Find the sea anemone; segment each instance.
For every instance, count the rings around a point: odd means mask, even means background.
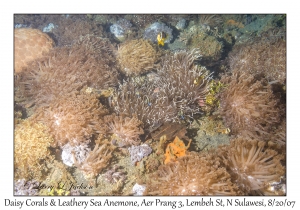
[[[233,48],[233,51],[229,53],[229,62],[231,69],[243,69],[243,71],[253,75],[261,75],[271,82],[278,82],[282,84],[286,84],[286,41],[280,38],[273,40],[268,39],[264,38],[259,38],[252,42],[239,45]]]
[[[210,76],[208,72],[205,67],[199,66],[194,63],[200,56],[199,52],[196,48],[191,51],[178,51],[173,54],[175,55],[168,55],[163,58],[160,66],[157,71],[157,79],[154,81],[152,89],[157,90],[157,98],[165,98],[169,103],[173,103],[177,110],[177,120],[175,117],[172,121],[179,121],[186,118],[193,118],[193,115],[201,113],[201,109],[199,105],[199,100],[205,100],[205,97],[209,90],[209,86]]]
[[[112,157],[112,152],[114,151],[115,147],[107,140],[102,140],[100,135],[99,137],[95,142],[96,144],[94,148],[88,155],[86,159],[81,163],[77,162],[75,157],[74,156],[75,162],[75,166],[81,170],[87,178],[93,178],[97,176],[109,163],[109,162]]]
[[[115,144],[117,144],[122,147],[123,146],[138,145],[140,142],[140,138],[138,137],[144,133],[142,127],[141,129],[142,122],[140,121],[134,116],[132,118],[123,116],[117,116],[115,114],[111,115],[104,116],[104,122],[106,126],[106,133],[112,135],[111,139],[112,138]]]
[[[138,87],[128,81],[122,84],[115,100],[114,107],[116,112],[131,117],[135,114],[137,118],[143,122],[144,126],[144,130],[152,130],[157,128],[165,122],[180,122],[183,120],[193,118],[193,115],[201,113],[201,108],[199,105],[199,100],[205,100],[205,97],[209,90],[210,75],[206,69],[195,64],[195,60],[199,57],[198,50],[193,50],[189,52],[183,51],[179,51],[172,55],[165,56],[158,68],[153,80],[147,81]]]
[[[124,74],[129,75],[138,75],[149,71],[154,69],[156,67],[160,57],[160,54],[157,48],[150,43],[149,41],[141,39],[137,39],[139,40],[131,40],[120,45],[117,52],[117,59],[121,67],[120,69]]]
[[[220,167],[220,159],[209,154],[201,154],[191,153],[190,155],[178,158],[176,162],[171,162],[165,165],[161,165],[158,170],[158,171],[151,175],[151,179],[147,183],[146,190],[143,195],[203,195],[238,195],[238,190],[236,185],[231,182],[229,173],[222,167]]]
[[[99,90],[107,89],[117,85],[118,75],[115,65],[115,59],[112,53],[113,49],[110,43],[105,39],[99,38],[92,36],[86,36],[81,38],[78,42],[71,47],[56,48],[51,51],[48,56],[31,64],[16,80],[16,97],[24,98],[23,104],[24,104],[28,107],[35,105],[38,107],[47,105],[53,100],[58,98],[62,95],[67,95],[72,96],[86,86]]]
[[[141,87],[137,87],[137,85],[126,80],[119,88],[117,95],[113,101],[115,111],[118,115],[122,115],[127,116],[131,118],[135,116],[139,120],[144,124],[142,126],[144,130],[150,131],[154,130],[160,126],[164,122],[169,122],[176,117],[176,108],[172,102],[168,101],[166,97],[157,97],[155,90],[151,89],[149,83],[144,83]]]
[[[98,133],[103,133],[103,129],[101,124],[102,120],[101,120],[104,115],[108,114],[108,111],[102,105],[99,101],[95,94],[82,93],[77,95],[71,96],[65,96],[63,95],[52,102],[45,108],[39,108],[35,117],[36,120],[42,122],[49,127],[51,133],[54,137],[55,140],[52,146],[57,146],[57,145],[61,147],[68,143],[72,146],[78,145],[82,143],[85,143],[90,140],[90,138]]]
[[[270,85],[266,84],[261,81],[256,80],[253,76],[239,70],[231,71],[232,75],[222,76],[221,81],[225,87],[220,94],[220,106],[219,111],[225,122],[226,126],[230,128],[233,134],[251,137],[251,138],[266,139],[275,126],[280,122],[281,112],[282,112],[278,107],[278,101],[273,94]]]
[[[285,174],[285,169],[280,162],[284,160],[284,154],[279,154],[276,150],[276,145],[268,144],[264,141],[252,140],[247,140],[240,138],[232,140],[231,141],[230,145],[221,146],[217,151],[217,154],[223,159],[222,162],[225,166],[231,177],[232,182],[236,184],[242,192],[246,195],[251,195],[264,194],[265,188],[270,183],[275,182],[279,182],[281,177]]]

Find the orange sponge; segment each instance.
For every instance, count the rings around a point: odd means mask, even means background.
[[[43,53],[47,52],[51,49],[52,49],[54,45],[54,41],[45,33],[37,29],[25,28],[19,28],[14,30],[14,51],[15,55],[14,59],[15,61],[15,72],[17,73],[22,71],[22,68],[27,66],[27,62],[32,61],[36,59],[41,57]]]
[[[189,148],[191,141],[191,139],[189,142],[187,146],[185,146],[184,142],[181,140],[176,136],[173,142],[168,144],[166,149],[165,158],[164,164],[166,164],[172,160],[174,161],[175,160],[179,157],[185,156],[185,153],[188,148]]]

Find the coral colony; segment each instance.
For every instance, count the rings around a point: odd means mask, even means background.
[[[14,114],[14,195],[227,195],[286,195],[286,26],[285,15],[215,15],[211,14],[175,15],[83,15],[15,15],[14,44],[15,59],[14,72]]]

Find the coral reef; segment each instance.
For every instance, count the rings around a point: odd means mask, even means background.
[[[239,70],[240,71],[231,71],[232,75],[222,76],[221,81],[226,87],[220,92],[220,106],[219,111],[224,120],[227,128],[228,126],[233,134],[251,137],[249,138],[265,139],[269,139],[269,134],[280,121],[281,114],[282,112],[279,106],[278,100],[273,95],[270,85],[266,84],[261,81],[256,80],[253,76]]]
[[[117,59],[121,67],[120,70],[125,74],[128,76],[131,75],[138,75],[149,71],[155,68],[160,58],[160,54],[157,48],[150,43],[149,41],[141,39],[137,39],[139,40],[131,40],[120,45],[117,52]]]
[[[133,145],[136,145],[140,143],[140,138],[138,137],[144,133],[142,127],[141,129],[142,122],[140,121],[134,116],[132,118],[124,116],[123,115],[117,116],[115,114],[111,115],[108,115],[104,117],[104,119],[106,134],[111,134],[112,143],[121,147]]]
[[[27,63],[41,57],[52,49],[54,45],[54,41],[45,33],[37,29],[25,28],[21,28],[17,29],[14,29],[14,62],[15,60],[14,69],[16,73],[18,73],[25,70],[24,69],[29,64]]]
[[[164,32],[166,35],[166,41],[165,39],[164,43],[169,43],[173,40],[172,29],[165,24],[164,23],[156,22],[152,24],[147,28],[145,30],[144,35],[144,39],[148,39],[152,41],[153,43],[157,43],[157,35],[162,32]]]
[[[264,194],[265,189],[268,184],[274,182],[279,182],[281,178],[285,173],[285,169],[280,162],[284,160],[284,153],[279,154],[278,150],[276,151],[276,145],[268,144],[263,141],[251,140],[247,140],[240,138],[232,140],[229,146],[222,146],[218,148],[217,153],[222,159],[222,164],[224,164],[231,177],[232,182],[237,184],[239,188],[243,193],[245,195],[257,195]]]
[[[278,38],[274,40],[262,37],[251,42],[247,42],[243,44],[237,46],[233,48],[233,51],[229,53],[229,63],[231,69],[242,69],[243,71],[253,75],[261,75],[265,77],[269,82],[279,82],[282,84],[286,84],[286,41],[282,39]]]
[[[35,62],[30,65],[27,70],[16,79],[17,86],[21,86],[16,91],[16,97],[24,98],[24,102],[19,102],[29,107],[35,105],[38,107],[47,105],[53,100],[58,98],[62,95],[67,95],[72,96],[86,86],[100,90],[107,89],[116,86],[118,81],[118,74],[115,65],[115,59],[112,52],[114,47],[105,39],[99,38],[92,36],[81,37],[79,41],[71,47],[66,47],[56,48],[45,58]]]
[[[79,168],[82,172],[84,172],[85,177],[89,178],[93,178],[97,176],[109,163],[109,162],[112,157],[112,152],[113,152],[115,148],[112,144],[107,141],[109,140],[102,140],[100,136],[95,142],[96,144],[94,148],[88,155],[86,159],[81,163],[77,162],[76,158],[75,161],[75,166]]]
[[[45,108],[39,108],[36,113],[34,117],[36,120],[42,122],[49,127],[51,133],[54,137],[54,141],[52,146],[57,146],[57,145],[61,147],[68,143],[72,146],[78,146],[82,143],[88,142],[93,135],[104,132],[101,124],[103,116],[108,113],[107,109],[100,103],[95,94],[82,93],[71,97],[62,95],[55,100]]]
[[[239,194],[237,186],[231,182],[230,178],[231,178],[230,174],[224,168],[220,166],[220,159],[210,154],[200,155],[192,152],[191,154],[177,159],[177,162],[171,162],[165,165],[161,165],[158,169],[158,171],[151,175],[152,178],[147,183],[144,195],[192,195],[237,195]]]
[[[14,133],[14,161],[15,175],[14,173],[16,179],[34,179],[38,181],[41,180],[45,172],[46,165],[45,167],[46,162],[51,162],[54,158],[50,153],[49,148],[53,141],[48,129],[44,124],[40,123],[35,123],[30,119],[25,119],[24,121],[16,126]]]
[[[82,16],[78,15],[72,15],[68,16],[63,16],[59,18],[54,18],[54,17],[47,21],[50,21],[56,25],[57,26],[53,29],[52,33],[57,41],[57,46],[69,46],[74,44],[80,37],[84,36],[88,36],[92,35],[98,37],[106,37],[103,35],[105,35],[103,27],[95,22],[88,19],[87,16],[83,15]],[[50,20],[53,19],[55,20]]]
[[[105,32],[104,34],[103,26],[94,21],[90,20],[87,15],[81,14],[83,15],[73,14],[68,15],[62,14],[36,14],[32,15],[28,14],[15,14],[14,16],[16,24],[25,27],[35,28],[42,31],[48,28],[47,34],[52,37],[55,42],[57,46],[61,47],[62,46],[69,46],[75,43],[81,36],[92,35],[99,37],[105,37]],[[52,27],[47,27],[51,25]]]
[[[15,128],[14,177],[16,195],[45,195],[56,196],[79,195],[98,196],[127,195],[168,195],[229,196],[286,195],[286,189],[286,94],[286,15],[262,15],[246,14],[242,15],[194,14],[187,15],[139,14],[99,14],[27,15],[17,13],[14,17],[15,36],[19,31],[36,30],[52,43],[50,48],[26,64],[18,73],[15,68],[14,81],[14,124]],[[17,39],[20,48],[32,47]],[[36,52],[32,49],[25,53],[30,56]]]
[[[128,148],[128,152],[129,151],[132,163],[134,165],[138,162],[142,160],[143,158],[148,156],[152,151],[151,147],[147,144],[141,144],[143,145],[135,146],[134,145]]]

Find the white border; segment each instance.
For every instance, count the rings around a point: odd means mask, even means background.
[[[300,65],[299,52],[300,48],[299,43],[299,15],[296,4],[281,1],[276,4],[274,0],[230,1],[221,0],[205,1],[176,1],[164,0],[134,1],[120,0],[104,1],[59,1],[55,0],[47,1],[24,1],[11,1],[11,3],[1,3],[0,24],[0,49],[1,55],[0,76],[1,104],[1,122],[0,126],[1,136],[0,140],[1,144],[0,161],[1,170],[0,189],[1,193],[0,198],[0,203],[1,209],[10,207],[4,207],[4,198],[14,200],[14,199],[23,200],[29,199],[41,200],[41,197],[37,198],[27,197],[25,198],[13,197],[13,88],[13,14],[18,13],[125,13],[217,13],[287,13],[287,111],[287,157],[288,163],[287,181],[288,193],[286,197],[274,197],[276,200],[283,200],[296,201],[296,210],[300,205],[300,201],[297,194],[300,188],[299,183],[299,141],[299,120],[298,122],[300,103],[298,102],[300,94],[299,79]],[[141,201],[143,197],[97,197],[94,199],[129,200],[137,200]],[[185,202],[186,197],[163,197],[160,199],[171,200],[181,200]],[[261,197],[247,197],[247,200],[261,200]],[[81,197],[77,200],[89,200],[94,197],[83,198]],[[153,200],[159,197],[146,197],[147,200]],[[70,198],[60,197],[60,199],[69,200]],[[24,207],[21,209],[32,209],[32,207]],[[77,209],[83,209],[83,207],[71,207]],[[189,199],[201,199],[194,197],[189,197]],[[97,209],[92,206],[87,209]],[[264,197],[267,200],[273,197]],[[170,206],[165,208],[173,209]],[[232,208],[241,208],[239,207],[229,207]],[[237,197],[228,197],[233,199]],[[244,197],[238,197],[240,200]],[[99,208],[106,209],[103,207],[96,207]],[[51,200],[48,196],[46,199]],[[122,208],[133,209],[127,207]]]

